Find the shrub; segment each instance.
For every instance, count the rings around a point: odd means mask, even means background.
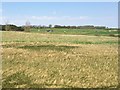
[[[8,31],[24,31],[24,28],[23,27],[19,27],[15,25],[8,25],[9,27],[7,30]],[[6,31],[6,26],[7,25],[0,25],[2,31]]]

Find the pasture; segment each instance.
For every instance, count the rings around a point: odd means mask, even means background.
[[[101,31],[102,34],[100,36],[100,31],[96,32],[97,33],[96,35],[88,30],[88,33],[86,32],[79,33],[77,30],[74,34],[72,31],[68,33],[64,32],[61,31],[56,33],[55,30],[52,34],[41,30],[40,32],[36,31],[37,32],[26,32],[2,31],[2,43],[1,41],[2,47],[2,71],[3,69],[2,78],[2,87],[5,88],[97,88],[116,87],[118,84],[118,80],[117,82],[118,76],[118,37],[112,37],[105,33],[105,31]],[[117,33],[116,31],[115,34]]]

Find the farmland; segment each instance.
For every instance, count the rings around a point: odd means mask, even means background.
[[[55,31],[51,32],[47,32],[43,29],[32,29],[31,32],[24,32],[6,31],[2,31],[2,43],[1,41],[2,47],[2,68],[3,72],[2,83],[3,88],[97,88],[116,87],[118,84],[118,80],[117,82],[118,76],[118,42],[118,37],[114,37],[112,36],[118,34],[118,32],[116,31],[109,32],[104,30],[85,30],[77,31],[79,30],[57,29],[52,29]]]

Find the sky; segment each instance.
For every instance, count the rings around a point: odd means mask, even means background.
[[[0,0],[3,2],[119,2],[119,0]]]
[[[28,21],[32,24],[30,25],[50,25],[48,24],[57,25],[74,25],[78,26],[87,25],[104,26],[111,27],[118,27],[118,3],[116,2],[3,2],[2,5],[2,10],[0,10],[1,13],[2,11],[2,24],[5,24],[6,22],[12,24],[21,25],[25,25],[25,22]]]

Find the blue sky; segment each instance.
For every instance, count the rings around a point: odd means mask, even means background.
[[[99,25],[111,27],[118,27],[118,3],[116,2],[3,2],[2,5],[2,18],[3,18],[2,22],[3,24],[7,21],[12,24],[23,25],[24,25],[26,21],[31,21],[29,22],[33,25],[50,25],[48,24],[57,25],[55,24],[64,25]]]

